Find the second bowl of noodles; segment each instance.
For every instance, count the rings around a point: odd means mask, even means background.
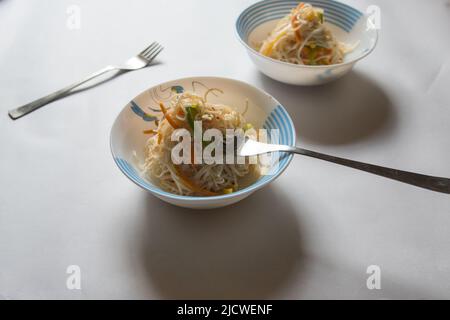
[[[254,4],[242,12],[236,23],[236,30],[239,39],[246,49],[251,59],[261,72],[274,79],[286,83],[296,85],[318,85],[338,79],[350,71],[356,62],[362,59],[372,52],[376,45],[378,37],[377,27],[372,18],[356,9],[337,1],[315,0],[304,2],[289,0],[265,0]]]

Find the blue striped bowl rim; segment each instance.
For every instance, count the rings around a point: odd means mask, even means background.
[[[255,27],[263,23],[268,21],[282,18],[301,1],[291,0],[264,0],[266,1],[259,2],[246,9],[239,17],[237,23],[237,27],[240,31],[243,38],[246,38]],[[353,27],[363,15],[361,12],[345,4],[336,1],[324,0],[311,0],[306,2],[308,2],[315,6],[322,7],[325,11],[325,19],[330,22],[336,25],[347,32],[351,31]]]
[[[342,29],[347,32],[351,32],[356,23],[365,15],[362,12],[346,4],[332,0],[309,0],[305,1],[295,0],[263,0],[250,6],[241,13],[237,19],[235,25],[238,38],[247,49],[260,56],[271,61],[299,68],[328,68],[336,65],[317,66],[297,65],[273,59],[261,54],[247,44],[248,37],[253,30],[260,25],[266,22],[280,19],[290,12],[290,10],[296,6],[301,2],[306,2],[325,10],[325,20],[330,23]],[[373,50],[369,50],[359,57],[355,57],[352,61],[348,61],[337,65],[342,65],[349,64],[361,59],[370,53]]]
[[[120,157],[114,153],[114,149],[112,145],[112,136],[111,134],[110,147],[115,162],[122,172],[132,181],[139,186],[157,195],[177,200],[188,200],[195,201],[223,199],[229,199],[255,191],[261,188],[274,180],[283,173],[293,158],[293,154],[284,154],[280,155],[278,166],[266,175],[263,176],[253,184],[243,189],[237,191],[231,194],[222,195],[218,196],[204,197],[182,196],[167,192],[154,185],[142,177],[127,160]],[[279,129],[279,143],[292,146],[296,145],[296,131],[292,120],[285,108],[277,101],[273,97],[259,89],[256,89],[271,97],[277,104],[277,105],[271,112],[264,122],[263,129]]]

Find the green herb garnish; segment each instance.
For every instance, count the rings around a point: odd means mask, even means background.
[[[199,111],[198,109],[198,105],[192,105],[185,108],[186,112],[187,120],[191,128],[194,130],[194,124],[195,118]]]

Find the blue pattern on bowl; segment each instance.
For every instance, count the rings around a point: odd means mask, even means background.
[[[267,0],[256,4],[243,11],[236,23],[237,32],[242,39],[247,39],[249,34],[258,26],[268,21],[276,20],[280,19],[286,15],[302,1],[288,0],[281,1],[279,0]],[[341,2],[326,0],[310,0],[306,2],[325,10],[325,21],[326,21],[348,32],[352,31],[353,27],[363,15],[361,12]]]

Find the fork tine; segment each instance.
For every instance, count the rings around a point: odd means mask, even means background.
[[[140,55],[144,55],[146,54],[155,48],[158,44],[157,42],[153,42],[153,43],[143,50],[140,54]]]
[[[153,53],[153,54],[148,57],[147,58],[147,59],[149,63],[153,61],[159,54],[164,48],[163,46],[159,46],[159,48],[154,52]]]
[[[141,54],[139,55],[146,55],[144,54],[148,53],[148,51],[153,49],[155,46],[160,45],[156,42],[154,42],[151,44],[139,53]]]
[[[160,44],[156,43],[156,45],[152,47],[152,48],[148,50],[143,54],[140,56],[147,60],[155,53],[153,52],[156,52],[161,46]]]
[[[143,57],[148,60],[159,50],[163,47],[159,44],[157,44],[157,46],[153,48],[144,54]]]

